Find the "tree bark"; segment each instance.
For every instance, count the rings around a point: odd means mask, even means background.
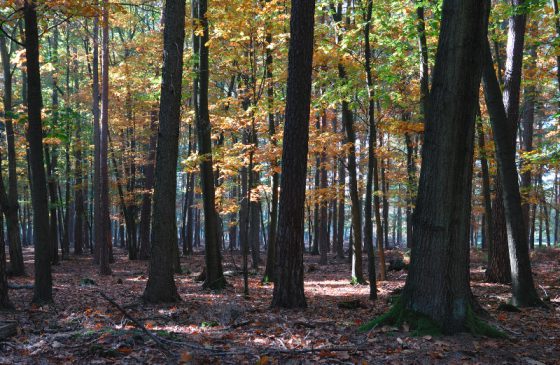
[[[3,227],[3,220],[0,214],[0,310],[8,310],[13,309],[13,305],[9,298],[9,294],[7,278],[6,269],[6,262],[5,247]]]
[[[279,204],[279,219],[277,236],[276,276],[271,307],[296,308],[303,308],[307,306],[304,290],[303,273],[304,227],[304,213],[309,131],[314,25],[315,0],[292,0],[290,24],[290,35],[288,65],[288,76],[282,160],[281,194]]]
[[[25,39],[27,66],[27,88],[28,122],[27,137],[29,145],[29,162],[32,173],[30,177],[33,212],[34,235],[35,277],[34,292],[32,302],[38,304],[52,303],[52,279],[49,250],[51,246],[50,241],[48,210],[47,185],[43,154],[43,136],[41,114],[42,105],[41,82],[39,60],[39,43],[36,8],[35,3],[28,0],[24,1]]]
[[[100,149],[101,130],[100,121],[100,96],[99,73],[99,18],[96,16],[93,21],[93,40],[92,63],[92,103],[93,125],[93,139],[94,145],[92,193],[93,191],[93,214],[90,221],[93,220],[93,228],[92,232],[94,256],[94,263],[99,264],[100,243],[102,235],[101,212],[101,207],[100,196],[101,192]]]
[[[269,215],[269,220],[268,233],[269,241],[267,249],[267,259],[265,271],[265,277],[271,282],[275,281],[274,265],[276,252],[276,238],[278,214],[279,184],[278,161],[271,161],[272,179],[271,205]],[[277,145],[275,133],[276,133],[274,106],[273,62],[272,51],[268,46],[266,49],[266,61],[267,95],[268,119],[268,129],[270,142],[273,146]],[[272,33],[267,29],[266,41],[268,45],[272,45]]]
[[[176,175],[180,126],[183,55],[183,48],[185,33],[185,0],[166,0],[164,11],[165,26],[164,31],[164,47],[158,133],[155,174],[155,181],[153,198],[154,202],[152,218],[151,249],[149,277],[143,298],[149,302],[174,302],[180,300],[174,280],[174,250],[177,245],[176,212],[176,191],[177,179]]]
[[[486,147],[485,137],[482,120],[478,120],[477,123],[478,145],[482,175],[482,191],[484,206],[483,232],[484,242],[484,248],[490,248],[493,244],[492,240],[493,236],[493,227],[494,229],[492,214],[490,183],[489,172]]]
[[[377,294],[374,250],[373,243],[373,228],[372,205],[372,197],[374,201],[376,233],[377,240],[383,236],[380,211],[380,201],[377,192],[379,188],[378,163],[376,151],[377,143],[377,131],[375,117],[375,111],[374,88],[371,61],[371,53],[370,34],[373,6],[373,0],[368,0],[366,7],[364,32],[365,46],[365,66],[368,97],[368,119],[369,127],[368,150],[368,158],[366,188],[364,215],[365,222],[364,227],[364,245],[367,251],[368,257],[368,277],[370,285],[370,291],[369,298],[372,300],[377,299]],[[380,270],[381,280],[385,279],[384,255],[379,257],[384,259],[380,263]]]
[[[144,178],[144,189],[145,191],[142,198],[142,202],[140,224],[140,244],[139,259],[144,260],[149,259],[150,253],[150,236],[152,205],[152,190],[154,186],[154,173],[156,153],[158,129],[157,122],[157,111],[155,110],[151,112],[151,119],[150,132],[148,160],[143,168]]]
[[[445,0],[443,4],[441,29],[426,122],[421,173],[414,222],[412,255],[409,273],[401,298],[404,308],[426,315],[440,325],[443,331],[452,333],[464,330],[467,314],[472,306],[472,296],[469,285],[469,237],[474,127],[481,72],[482,39],[487,35],[488,2],[478,0]]]
[[[501,98],[501,93],[494,69],[488,41],[486,39],[484,54],[484,88],[487,106],[490,114],[496,147],[496,157],[498,164],[499,178],[502,184],[503,192],[503,202],[507,227],[507,237],[511,270],[512,290],[512,303],[517,306],[532,306],[541,304],[540,300],[534,286],[528,249],[527,230],[522,211],[517,170],[515,159],[515,147],[514,138],[516,131],[508,119],[505,106]]]
[[[13,123],[12,117],[13,113],[12,106],[12,76],[10,64],[10,55],[6,43],[6,37],[0,34],[0,54],[3,66],[4,94],[3,101],[7,146],[8,168],[8,205],[3,207],[6,218],[10,259],[10,274],[16,276],[21,276],[25,275],[25,270],[22,251],[22,245],[19,228],[19,224],[18,209],[19,209],[18,198],[15,143]]]
[[[319,222],[318,239],[320,255],[319,265],[323,265],[327,264],[328,258],[329,245],[328,222],[328,210],[329,202],[326,197],[321,194],[319,205]],[[327,173],[326,162],[327,164],[326,146],[324,146],[320,156],[319,172],[320,178],[320,188],[322,192],[326,191],[328,187]],[[322,132],[326,132],[327,126],[326,115],[324,112],[321,118],[321,126]]]
[[[108,0],[103,0],[102,21],[102,53],[101,76],[101,112],[100,135],[100,156],[99,160],[100,182],[100,194],[99,198],[100,202],[99,223],[101,227],[100,236],[96,237],[96,240],[99,245],[99,272],[102,276],[111,274],[111,269],[109,265],[111,254],[110,215],[109,196],[108,165],[108,117],[109,109],[108,107],[109,99],[109,31]]]
[[[199,154],[203,157],[200,167],[200,178],[203,197],[204,218],[205,248],[206,279],[203,287],[210,289],[221,289],[227,284],[223,274],[220,247],[220,239],[218,235],[219,222],[215,204],[215,192],[212,153],[211,128],[208,105],[209,63],[209,49],[207,45],[209,38],[209,28],[207,14],[207,0],[198,0],[198,14],[203,33],[200,39],[198,74],[199,89],[198,98],[198,112],[195,117],[197,128]]]

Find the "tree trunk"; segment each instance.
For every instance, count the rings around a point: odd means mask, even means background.
[[[145,193],[143,194],[142,201],[140,224],[140,246],[139,259],[146,260],[150,257],[150,227],[152,204],[152,191],[154,184],[154,173],[157,142],[157,135],[158,131],[157,122],[157,111],[151,111],[151,118],[148,160],[143,168],[144,178],[144,187]]]
[[[185,0],[166,0],[164,11],[164,48],[158,134],[154,187],[151,242],[150,269],[148,282],[143,295],[144,299],[152,303],[163,302],[174,302],[180,300],[174,280],[174,251],[177,247],[176,210],[176,176],[180,122],[181,96],[183,57],[183,48],[185,33]]]
[[[370,284],[370,291],[369,298],[372,300],[377,299],[377,292],[375,266],[375,259],[373,243],[373,228],[372,205],[372,199],[373,197],[375,207],[376,235],[377,239],[382,236],[382,231],[381,218],[379,208],[380,201],[377,192],[379,188],[378,163],[376,151],[377,143],[377,131],[375,117],[375,111],[374,88],[371,63],[371,56],[370,33],[373,5],[373,0],[368,0],[365,16],[366,22],[364,28],[365,50],[365,67],[367,84],[368,100],[368,121],[369,125],[368,156],[365,204],[364,213],[365,224],[364,225],[364,245],[367,251],[368,257],[368,277]],[[383,281],[385,278],[384,256],[379,256],[384,258],[380,264],[380,272]]]
[[[6,270],[6,262],[5,247],[3,227],[3,220],[0,214],[0,310],[8,310],[13,309],[13,305],[9,298],[7,277]]]
[[[271,205],[269,215],[268,235],[269,239],[267,250],[267,259],[265,271],[265,277],[271,282],[275,282],[275,276],[274,267],[276,251],[276,240],[278,213],[279,183],[278,161],[274,160],[271,163],[272,180]],[[266,67],[267,89],[268,125],[268,129],[270,142],[273,146],[277,146],[276,137],[276,133],[274,105],[274,91],[273,68],[273,58],[271,49],[267,46],[266,51],[266,57],[265,61]],[[266,41],[268,45],[272,45],[272,32],[267,28]]]
[[[527,231],[522,212],[517,169],[515,159],[515,137],[516,130],[511,124],[504,104],[501,100],[501,93],[494,69],[488,41],[486,39],[484,57],[484,88],[487,106],[490,114],[496,147],[496,157],[498,164],[499,178],[502,184],[503,192],[503,203],[505,210],[512,284],[512,303],[517,306],[532,306],[541,304],[540,300],[534,286],[528,249]],[[510,115],[516,115],[515,111]]]
[[[316,199],[315,203],[313,207],[313,236],[311,252],[312,255],[319,255],[319,231],[320,227],[319,220],[319,194],[316,194]],[[320,186],[320,158],[318,155],[315,159],[314,189],[317,193]]]
[[[36,9],[34,3],[27,0],[24,3],[25,33],[26,42],[28,109],[28,122],[27,137],[29,145],[29,159],[32,176],[30,176],[32,197],[34,234],[35,276],[33,303],[40,304],[52,302],[52,281],[49,250],[51,246],[50,241],[48,210],[47,185],[43,154],[43,134],[41,116],[42,103],[40,70],[39,61],[39,44]]]
[[[3,68],[4,92],[3,103],[7,145],[8,169],[8,205],[3,208],[6,218],[10,259],[10,274],[16,276],[21,276],[25,275],[25,270],[22,251],[22,245],[19,228],[19,222],[18,211],[19,207],[18,200],[16,162],[16,157],[14,131],[12,118],[13,114],[12,105],[12,75],[10,65],[10,55],[6,43],[6,37],[0,33],[0,52]]]
[[[320,259],[319,264],[322,265],[327,264],[328,258],[329,243],[328,224],[328,210],[329,202],[325,196],[321,196],[319,207],[319,222],[318,239],[320,255]],[[323,193],[327,190],[328,186],[326,163],[327,163],[326,146],[324,146],[320,158],[319,170],[320,178],[320,188]],[[322,124],[321,126],[322,132],[326,132],[327,127],[326,124],[326,115],[323,111],[322,120]]]
[[[226,283],[223,273],[218,232],[219,225],[218,216],[215,205],[215,191],[213,171],[211,129],[208,105],[209,63],[209,49],[207,45],[209,37],[209,30],[207,14],[207,0],[198,0],[198,14],[203,33],[200,39],[198,74],[199,89],[198,98],[198,112],[195,117],[197,128],[199,154],[204,157],[200,167],[200,178],[203,197],[205,240],[205,251],[206,279],[203,287],[210,289],[222,289]]]
[[[477,123],[478,144],[481,168],[482,172],[482,191],[484,206],[483,232],[484,242],[483,248],[487,248],[490,250],[493,245],[493,232],[494,226],[492,216],[491,196],[490,187],[490,182],[485,137],[482,121],[480,119]]]
[[[524,98],[521,115],[522,141],[522,148],[525,153],[533,151],[534,120],[535,114],[535,105],[536,89],[534,84],[530,83],[524,87]],[[531,196],[531,186],[532,176],[530,162],[522,160],[521,187],[521,193],[523,198],[522,205],[524,221],[528,228],[529,222],[529,216],[530,204],[529,200]],[[531,57],[530,66],[534,70],[536,66],[536,50],[533,45],[528,51],[528,52]],[[529,166],[523,166],[529,163]]]
[[[100,196],[101,192],[100,149],[101,130],[100,121],[100,107],[99,64],[99,18],[96,16],[93,21],[93,37],[92,82],[92,96],[93,132],[94,152],[93,165],[93,179],[92,183],[93,197],[93,216],[91,217],[93,222],[93,228],[92,232],[94,255],[94,263],[99,264],[100,243],[102,242],[102,226],[100,218],[101,216],[101,207]]]
[[[338,236],[336,240],[336,253],[338,258],[343,259],[344,257],[344,244],[345,222],[345,200],[346,196],[345,191],[346,181],[346,177],[345,156],[341,156],[338,162],[339,173],[338,190],[338,195],[339,199],[338,204],[338,228],[337,230]],[[342,131],[344,131],[344,125],[342,125]]]
[[[108,127],[109,79],[109,31],[108,0],[103,0],[102,23],[102,47],[101,84],[102,88],[101,93],[101,112],[100,135],[100,156],[99,160],[100,182],[100,193],[99,197],[100,202],[99,213],[100,236],[95,238],[99,246],[99,272],[102,276],[111,274],[111,269],[109,264],[111,247],[110,222],[109,190],[108,171]]]
[[[278,230],[276,240],[277,245],[276,266],[276,279],[273,292],[272,307],[295,308],[303,308],[307,306],[304,290],[303,273],[304,227],[304,214],[309,128],[314,26],[315,0],[292,0],[290,24],[290,35],[288,65],[288,75],[282,160],[282,174],[280,187],[279,216]]]
[[[346,99],[341,102],[342,108],[342,121],[346,135],[346,142],[350,145],[347,158],[348,158],[349,188],[351,203],[351,212],[352,224],[354,235],[354,241],[352,260],[352,279],[359,283],[366,283],[363,276],[362,259],[362,216],[361,203],[358,190],[357,181],[356,145],[356,134],[354,124],[354,116]],[[337,6],[330,4],[333,11],[333,19],[337,24],[342,21],[342,5]],[[338,68],[339,79],[344,83],[347,83],[347,78],[345,66],[339,61]],[[337,43],[342,42],[342,35],[337,35]]]
[[[426,123],[421,173],[414,222],[412,255],[409,273],[401,298],[404,308],[426,315],[439,324],[444,332],[452,333],[465,330],[466,319],[472,305],[472,296],[469,285],[469,236],[474,128],[481,71],[482,38],[486,36],[488,7],[485,1],[472,0],[468,1],[447,0],[443,3],[441,28]]]

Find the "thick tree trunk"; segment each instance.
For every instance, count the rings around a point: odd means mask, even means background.
[[[516,131],[511,124],[504,104],[501,99],[501,93],[494,69],[488,41],[485,41],[484,64],[484,87],[487,106],[490,114],[496,147],[496,158],[498,162],[498,171],[503,190],[502,194],[506,220],[512,285],[512,303],[517,306],[532,306],[541,304],[540,300],[534,286],[528,249],[527,234],[527,229],[523,218],[517,170],[515,159],[515,147],[514,138]],[[516,115],[514,111],[512,115]]]
[[[304,227],[304,211],[309,129],[314,26],[315,0],[292,0],[290,24],[290,38],[288,62],[288,74],[287,91],[282,159],[282,174],[280,187],[279,218],[277,237],[277,250],[275,270],[276,274],[272,303],[272,307],[295,308],[302,308],[307,306],[304,291],[303,273]]]
[[[47,185],[44,163],[43,151],[41,111],[42,107],[41,82],[39,60],[39,45],[36,9],[34,3],[26,0],[24,4],[25,31],[27,64],[28,120],[27,138],[29,145],[29,160],[32,173],[31,182],[33,213],[35,260],[35,278],[33,302],[37,304],[42,304],[52,302],[52,281],[49,250],[51,246],[50,241],[48,210]]]
[[[472,0],[467,1],[445,0],[443,4],[441,28],[426,123],[421,174],[414,223],[412,255],[409,273],[401,298],[404,308],[426,315],[440,325],[443,331],[451,333],[464,330],[467,316],[472,304],[472,296],[469,285],[469,236],[474,128],[481,71],[482,38],[486,36],[488,5],[486,1]]]
[[[174,280],[174,251],[177,247],[176,210],[176,176],[180,122],[181,96],[183,57],[183,49],[185,33],[185,0],[166,0],[164,11],[165,26],[164,31],[164,49],[159,118],[159,127],[156,159],[152,222],[150,268],[149,279],[143,295],[144,299],[152,303],[161,302],[172,302],[180,300]]]

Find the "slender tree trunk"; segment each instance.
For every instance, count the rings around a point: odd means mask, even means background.
[[[220,240],[218,234],[219,223],[215,203],[215,190],[213,172],[211,129],[208,105],[209,63],[209,49],[207,45],[209,38],[209,28],[207,15],[207,0],[198,0],[198,16],[203,33],[200,39],[198,74],[199,90],[198,97],[198,112],[195,118],[197,127],[199,154],[204,157],[200,167],[200,178],[203,197],[205,238],[205,249],[206,279],[204,283],[204,288],[215,289],[221,289],[227,284],[223,274],[220,247]]]
[[[152,191],[154,184],[154,173],[156,153],[157,143],[157,110],[152,110],[151,115],[150,136],[148,160],[143,168],[144,178],[144,187],[145,193],[143,194],[142,201],[140,224],[140,246],[139,259],[146,260],[150,257],[150,227],[152,204]]]
[[[525,153],[530,153],[533,149],[534,122],[536,89],[534,84],[530,83],[524,87],[524,99],[522,108],[520,121],[522,130],[522,148]],[[529,226],[529,217],[532,175],[531,170],[530,162],[526,161],[522,161],[521,183],[521,192],[523,199],[522,205],[524,221],[527,227]],[[531,46],[528,52],[531,57],[530,66],[533,70],[536,66],[536,51],[534,46]],[[523,166],[529,164],[529,167]]]
[[[486,147],[484,129],[483,130],[482,120],[478,120],[477,124],[478,144],[481,168],[482,172],[482,190],[484,206],[484,216],[482,229],[483,231],[484,243],[483,248],[490,248],[493,244],[492,238],[494,225],[493,225],[491,201],[490,182]]]
[[[336,242],[336,253],[338,258],[343,259],[344,257],[344,248],[345,214],[345,201],[346,195],[345,191],[346,181],[346,171],[345,162],[346,164],[345,156],[341,156],[338,162],[339,173],[338,190],[339,201],[338,202],[338,230],[337,228],[338,236]],[[344,125],[342,125],[342,132],[344,129]]]
[[[265,277],[271,282],[275,282],[275,276],[274,267],[276,251],[276,240],[278,213],[279,183],[278,160],[271,161],[272,178],[271,205],[269,215],[268,235],[269,239],[267,250],[267,259],[265,273]],[[273,68],[273,58],[271,49],[267,46],[266,51],[266,60],[267,96],[268,118],[268,129],[270,142],[273,146],[277,146],[276,139],[276,125],[274,107],[274,91]],[[266,41],[270,47],[273,41],[271,31],[267,28]]]
[[[313,237],[311,251],[311,255],[319,255],[319,225],[320,227],[319,220],[319,203],[317,198],[313,207]],[[320,187],[320,158],[318,155],[315,159],[314,189],[317,192]]]
[[[6,37],[0,34],[0,52],[3,68],[4,92],[3,103],[7,145],[8,167],[8,205],[3,208],[6,218],[10,259],[10,274],[16,276],[21,276],[25,275],[25,270],[22,251],[22,245],[19,228],[18,208],[19,210],[18,198],[15,143],[14,132],[12,117],[13,112],[12,107],[12,76],[10,64],[10,55],[6,43]]]
[[[109,263],[111,246],[110,223],[109,189],[108,172],[108,127],[109,79],[109,31],[108,0],[103,0],[102,23],[102,53],[101,76],[101,112],[99,162],[100,179],[99,204],[99,215],[100,235],[96,237],[96,241],[99,246],[99,272],[102,276],[111,274],[111,269]]]
[[[372,300],[377,299],[377,293],[374,250],[373,243],[373,228],[372,205],[372,199],[373,197],[375,208],[376,236],[378,240],[382,235],[382,231],[381,218],[379,208],[380,201],[377,192],[379,188],[378,173],[378,163],[376,151],[377,143],[377,131],[375,117],[375,111],[374,88],[372,72],[371,59],[370,31],[371,25],[373,5],[373,0],[368,0],[366,7],[364,32],[365,46],[365,66],[368,96],[368,121],[369,125],[368,156],[366,190],[364,216],[365,221],[364,228],[364,245],[367,251],[368,257],[368,277],[370,284],[370,291],[369,298]],[[380,276],[385,280],[385,267],[384,256],[380,256]]]
[[[31,182],[33,213],[34,236],[35,274],[34,293],[32,301],[37,304],[42,304],[52,302],[52,281],[49,250],[51,246],[50,241],[48,210],[47,185],[44,163],[43,151],[41,111],[42,105],[41,84],[39,60],[39,43],[36,8],[34,3],[27,0],[24,3],[26,57],[27,61],[28,122],[27,137],[29,145],[29,158],[30,166],[32,173]]]
[[[287,91],[282,159],[282,174],[280,187],[279,216],[278,230],[276,239],[277,247],[276,263],[275,267],[276,277],[273,294],[272,307],[295,308],[303,308],[307,306],[304,293],[303,270],[305,189],[306,183],[311,91],[315,0],[292,0],[290,24],[290,32]]]
[[[74,239],[74,254],[79,255],[83,254],[84,236],[84,213],[85,215],[84,206],[84,191],[82,173],[82,163],[83,145],[81,141],[81,120],[78,120],[76,130],[76,140],[74,144],[75,162],[75,175],[74,196],[75,202]]]
[[[0,310],[6,310],[13,309],[13,305],[9,298],[7,277],[6,270],[6,262],[5,247],[3,227],[3,219],[1,214],[0,217]]]
[[[329,202],[326,197],[322,196],[319,205],[319,228],[318,232],[319,234],[318,238],[320,255],[320,259],[319,264],[323,265],[327,264],[328,258],[329,243],[328,224],[328,210]],[[326,191],[328,187],[327,171],[326,166],[327,161],[326,146],[324,146],[320,158],[319,170],[320,178],[320,188],[322,192]],[[322,122],[321,126],[322,132],[326,132],[327,126],[326,115],[324,112],[321,118]]]
[[[508,119],[507,108],[501,100],[501,93],[494,69],[488,41],[486,39],[484,57],[484,87],[487,106],[490,114],[496,147],[496,158],[498,162],[498,171],[503,190],[503,203],[505,210],[512,284],[512,303],[517,306],[532,306],[541,304],[540,300],[534,286],[528,249],[527,231],[522,212],[517,169],[515,159],[515,142],[514,138],[516,131]],[[511,115],[517,115],[514,110]]]
[[[101,209],[100,194],[101,196],[100,147],[101,134],[100,117],[100,96],[99,73],[99,18],[96,16],[93,21],[93,31],[92,74],[92,109],[94,129],[93,133],[94,151],[93,163],[94,167],[92,186],[93,196],[93,215],[91,221],[93,221],[93,232],[92,232],[94,255],[94,262],[99,265],[100,244],[103,240],[102,239]]]
[[[357,181],[356,144],[356,135],[354,123],[354,117],[347,100],[342,100],[342,121],[346,135],[346,141],[350,146],[348,153],[348,162],[349,188],[351,203],[351,210],[352,224],[354,235],[354,242],[352,260],[352,278],[359,283],[364,283],[362,263],[362,216],[361,203],[358,190]],[[342,8],[341,3],[337,6],[330,4],[333,11],[333,20],[339,24],[342,20]],[[346,84],[347,78],[345,66],[339,62],[338,67],[339,78]],[[337,35],[337,43],[342,42],[342,35]]]

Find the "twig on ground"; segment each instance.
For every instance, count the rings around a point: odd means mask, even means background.
[[[157,336],[150,331],[141,323],[133,317],[122,307],[112,299],[102,292],[98,291],[99,294],[106,300],[115,307],[128,319],[138,328],[150,337],[158,346],[167,351],[169,351],[168,347],[162,340],[162,339]]]

